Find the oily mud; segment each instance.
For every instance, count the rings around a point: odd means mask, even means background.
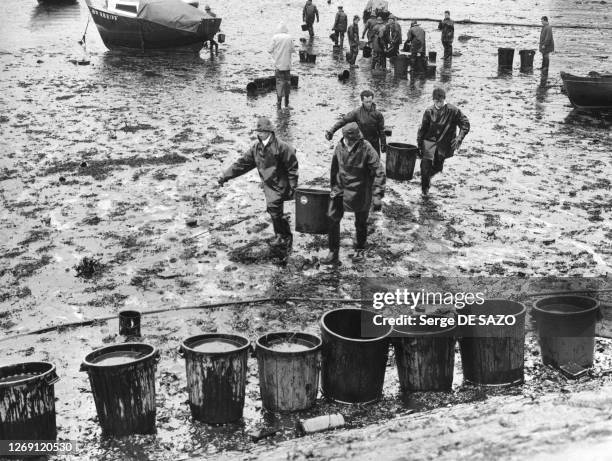
[[[558,28],[549,73],[497,72],[497,47],[536,48],[539,29],[471,25],[457,26],[456,56],[449,67],[439,63],[435,79],[396,79],[392,72],[371,74],[368,60],[359,58],[357,68],[343,84],[336,75],[347,67],[342,53],[334,55],[326,32],[338,5],[320,2],[321,22],[316,25],[316,64],[294,64],[301,83],[291,96],[291,109],[276,112],[274,94],[246,95],[247,82],[273,73],[266,46],[280,19],[286,20],[298,44],[302,2],[243,3],[231,0],[219,11],[228,40],[214,59],[204,49],[199,56],[127,56],[108,53],[91,23],[86,36],[90,65],[78,66],[69,61],[83,56],[77,42],[82,36],[88,13],[80,2],[47,7],[32,0],[16,6],[5,1],[0,6],[6,24],[0,31],[0,148],[0,330],[6,336],[64,323],[114,315],[124,309],[148,310],[268,297],[280,302],[155,314],[143,317],[143,340],[162,349],[158,372],[158,435],[102,439],[87,377],[77,369],[86,353],[98,347],[119,342],[117,320],[0,342],[0,364],[43,359],[56,364],[61,380],[55,385],[60,437],[83,441],[83,451],[77,459],[176,459],[255,449],[247,433],[261,427],[282,429],[263,445],[294,437],[296,419],[340,411],[350,427],[360,427],[413,411],[485,399],[499,392],[537,397],[551,392],[596,389],[608,380],[610,340],[598,339],[594,372],[573,383],[541,365],[538,347],[531,332],[527,343],[526,384],[519,388],[486,390],[456,382],[452,393],[400,398],[393,356],[389,359],[383,400],[377,405],[348,407],[322,401],[301,415],[277,416],[261,411],[255,360],[250,358],[245,417],[241,424],[212,428],[189,419],[184,364],[175,350],[184,338],[203,332],[238,332],[253,340],[268,331],[291,330],[319,334],[318,322],[323,312],[346,303],[283,301],[290,298],[358,299],[361,277],[416,276],[596,276],[609,274],[612,266],[610,177],[612,139],[610,114],[577,112],[561,91],[559,72],[609,71],[610,30],[591,30],[568,34]],[[254,141],[252,129],[257,116],[270,116],[280,136],[297,147],[301,185],[327,187],[333,145],[322,134],[341,115],[358,104],[360,90],[371,88],[393,134],[389,141],[414,143],[423,110],[431,103],[431,90],[439,85],[447,89],[448,100],[466,112],[473,126],[461,150],[434,180],[430,198],[421,198],[418,172],[411,182],[388,181],[382,212],[370,214],[369,245],[362,259],[354,257],[352,215],[342,221],[341,266],[329,268],[319,265],[328,245],[325,236],[296,234],[290,255],[274,255],[265,242],[273,238],[257,173],[250,173],[218,189],[215,177]],[[563,0],[534,13],[532,2],[503,0],[492,13],[479,1],[452,11],[455,18],[536,24],[542,14],[549,14],[553,23],[601,25],[609,4]],[[391,10],[401,17],[437,17],[449,5],[436,1],[410,9],[391,3]],[[441,51],[435,23],[424,23],[430,49]],[[351,14],[362,12],[362,2],[351,0],[342,5]],[[286,211],[294,223],[294,202],[286,202]]]

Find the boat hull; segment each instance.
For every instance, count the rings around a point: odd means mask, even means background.
[[[580,109],[612,109],[612,75],[603,75],[599,77],[581,77],[561,72],[565,92],[573,106]]]
[[[138,18],[123,16],[89,6],[92,18],[106,47],[111,50],[128,51],[163,51],[186,52],[199,52],[203,46],[205,41],[212,39],[219,29],[221,18],[204,19],[196,33],[175,29]]]

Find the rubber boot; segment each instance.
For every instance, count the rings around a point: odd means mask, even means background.
[[[327,256],[320,260],[321,264],[330,265],[339,263],[339,250],[330,250]]]

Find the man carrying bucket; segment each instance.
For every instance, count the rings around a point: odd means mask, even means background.
[[[356,122],[363,136],[379,154],[386,151],[386,141],[384,116],[377,110],[374,101],[373,103],[374,96],[373,92],[369,90],[365,90],[360,93],[362,105],[344,116],[328,130],[324,133],[327,140],[331,140],[335,132],[347,124],[352,122]]]
[[[355,64],[359,51],[359,28],[358,24],[360,19],[356,14],[353,18],[353,22],[348,28],[347,36],[348,38],[350,49],[348,62],[349,61],[351,67],[359,67]]]
[[[423,195],[427,195],[430,187],[431,177],[442,171],[445,159],[453,156],[455,151],[459,149],[463,140],[470,130],[470,124],[468,118],[455,106],[445,103],[446,94],[443,88],[434,88],[433,93],[434,105],[426,109],[417,136],[417,145],[420,151],[419,156],[421,160],[421,185]],[[455,133],[459,127],[459,134]]]
[[[312,0],[307,0],[303,9],[303,22],[307,25],[310,39],[314,38],[314,32],[313,25],[316,17],[316,21],[319,22],[319,13],[317,8],[312,2]]]
[[[269,119],[263,117],[258,120],[256,129],[258,141],[240,158],[227,169],[218,180],[220,187],[229,180],[238,177],[256,167],[262,180],[264,193],[267,205],[267,211],[271,217],[275,235],[272,245],[290,247],[293,239],[289,223],[283,213],[284,201],[293,199],[298,180],[298,162],[295,149],[275,136],[275,130]]]
[[[284,94],[285,103],[285,107],[289,107],[289,98],[291,83],[290,73],[291,67],[291,58],[294,51],[293,38],[289,35],[287,26],[282,22],[279,26],[277,34],[273,35],[270,51],[274,59],[277,95],[277,109],[281,109],[281,103]]]
[[[324,264],[335,264],[339,262],[340,233],[340,223],[345,211],[353,212],[355,216],[356,238],[354,247],[360,254],[365,248],[367,237],[367,222],[370,206],[376,211],[381,209],[386,178],[378,154],[367,140],[363,139],[357,123],[352,122],[345,125],[343,129],[343,137],[336,147],[332,161],[330,180],[331,189],[328,216],[330,222],[329,237],[329,254],[320,262]]]

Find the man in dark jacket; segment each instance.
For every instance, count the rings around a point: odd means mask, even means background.
[[[371,40],[372,53],[371,68],[385,70],[386,68],[386,54],[385,56],[386,48],[385,33],[386,27],[381,17],[377,17],[377,22],[373,29]]]
[[[309,36],[314,38],[314,32],[313,25],[316,17],[316,21],[319,22],[319,13],[317,8],[312,2],[312,0],[307,0],[303,9],[303,21],[308,27]]]
[[[426,33],[420,26],[416,20],[411,22],[411,27],[408,32],[406,42],[409,46],[413,62],[416,57],[420,56],[424,56],[426,52]]]
[[[548,19],[545,15],[541,19],[542,23],[542,27],[540,36],[540,40],[539,49],[542,54],[542,69],[548,69],[549,65],[549,54],[554,51],[554,42],[552,28],[549,24]]]
[[[352,122],[356,122],[363,136],[380,155],[381,149],[384,153],[386,149],[386,141],[384,116],[377,110],[373,100],[375,95],[369,90],[363,90],[360,95],[362,104],[359,108],[355,109],[344,116],[325,133],[326,139],[331,140],[336,131],[347,124]]]
[[[426,109],[417,136],[417,145],[420,149],[421,165],[421,181],[422,191],[424,195],[428,194],[432,177],[443,169],[444,159],[454,156],[454,151],[459,149],[464,138],[470,130],[470,124],[468,119],[457,107],[445,103],[446,93],[442,88],[435,88],[433,92],[434,105]],[[459,134],[455,133],[459,127]]]
[[[335,17],[335,21],[332,29],[335,33],[335,44],[340,46],[342,48],[343,46],[344,36],[347,30],[348,20],[346,13],[344,13],[342,6],[339,6]]]
[[[331,189],[328,216],[330,221],[329,240],[329,255],[320,262],[324,264],[336,264],[339,260],[340,236],[340,223],[345,211],[354,212],[355,216],[356,238],[354,248],[360,252],[365,249],[367,237],[367,222],[370,206],[376,211],[381,209],[386,178],[378,154],[367,141],[363,139],[360,131],[356,123],[352,122],[343,127],[343,137],[336,147],[332,161],[330,180]]]
[[[444,19],[438,23],[438,29],[441,30],[441,41],[443,46],[444,52],[444,59],[452,58],[452,45],[454,38],[454,22],[450,18],[450,11],[444,11]]]
[[[290,246],[292,242],[292,235],[289,223],[283,214],[283,207],[284,201],[293,199],[298,179],[298,163],[295,149],[275,136],[274,128],[269,119],[263,117],[258,120],[256,129],[258,140],[245,154],[231,165],[218,180],[220,187],[229,180],[256,168],[262,180],[267,207],[267,211],[271,217],[275,235],[275,239],[272,244]]]
[[[357,67],[355,64],[359,51],[359,29],[358,25],[360,18],[356,14],[353,18],[353,22],[348,28],[347,36],[348,38],[350,48],[349,59],[348,58],[351,67]]]
[[[364,38],[367,33],[368,44],[369,42],[371,47],[371,45],[373,34],[375,33],[375,29],[377,25],[377,20],[376,16],[373,16],[369,18],[365,24],[363,33],[362,34],[362,38]]]
[[[394,15],[390,15],[388,21],[385,32],[385,41],[388,45],[387,44],[386,57],[393,57],[398,55],[400,47],[402,43],[402,35],[401,26],[397,23]]]

